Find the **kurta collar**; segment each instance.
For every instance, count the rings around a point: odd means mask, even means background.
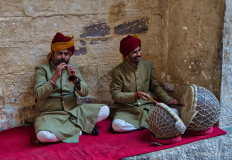
[[[132,70],[136,70],[139,66],[140,63],[138,63],[137,67],[136,67],[132,65],[127,61],[125,61],[127,67]]]
[[[52,60],[48,63],[50,63],[50,66],[56,70],[56,67]]]

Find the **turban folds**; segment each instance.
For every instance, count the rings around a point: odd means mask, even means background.
[[[120,51],[122,55],[126,57],[128,54],[134,50],[139,46],[141,46],[141,40],[137,38],[136,37],[135,39],[136,35],[130,36],[130,35],[124,38],[120,41]]]
[[[51,59],[52,53],[55,52],[66,49],[68,49],[70,53],[70,56],[72,56],[75,49],[74,44],[75,43],[71,40],[75,37],[64,36],[62,33],[58,32],[54,37],[52,42],[51,45],[51,51],[47,56],[48,61],[52,60]]]

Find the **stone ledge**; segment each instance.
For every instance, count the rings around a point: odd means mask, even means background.
[[[139,155],[124,158],[121,160],[152,160],[156,159],[163,160],[170,159],[174,160],[187,159],[193,159],[191,160],[200,159],[206,160],[211,159],[219,160],[226,159],[232,159],[231,149],[232,133],[231,133],[224,135],[202,140],[179,146],[172,148],[158,151]]]

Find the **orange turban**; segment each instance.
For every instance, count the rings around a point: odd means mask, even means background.
[[[48,61],[52,60],[51,59],[52,53],[55,52],[59,51],[60,50],[68,49],[70,53],[70,56],[72,56],[75,49],[74,45],[74,41],[71,40],[75,37],[64,36],[61,32],[57,32],[57,34],[55,35],[51,44],[51,51],[47,56]]]

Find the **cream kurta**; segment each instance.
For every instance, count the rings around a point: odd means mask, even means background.
[[[80,95],[80,97],[87,96],[89,92],[89,88],[86,82],[85,82],[76,66],[77,65],[72,65],[76,68],[77,75],[81,80],[80,86],[81,86],[80,92],[73,84],[67,81],[69,75],[68,75],[67,71],[63,70],[61,77],[58,78],[54,88],[51,86],[50,79],[55,73],[56,67],[52,61],[36,67],[35,72],[35,87],[34,87],[37,98],[37,102],[36,106],[38,110],[34,118],[34,125],[36,133],[41,130],[46,130],[50,131],[56,135],[60,139],[64,142],[72,143],[76,143],[79,141],[79,137],[80,129],[86,132],[91,134],[96,122],[100,108],[104,104],[77,104],[77,99]]]
[[[135,98],[135,93],[139,91],[144,92],[148,94],[152,97],[152,93],[156,95],[159,99],[166,103],[173,98],[168,96],[166,92],[161,88],[156,78],[155,73],[154,67],[152,63],[148,61],[141,60],[138,65],[137,69],[126,61],[122,63],[113,69],[112,77],[112,81],[110,85],[110,93],[111,91],[113,101],[118,105],[118,110],[115,114],[114,119],[122,119],[133,125],[137,128],[143,127],[147,128],[148,126],[147,122],[150,114],[154,107],[152,100],[146,101],[141,99],[137,100]]]

